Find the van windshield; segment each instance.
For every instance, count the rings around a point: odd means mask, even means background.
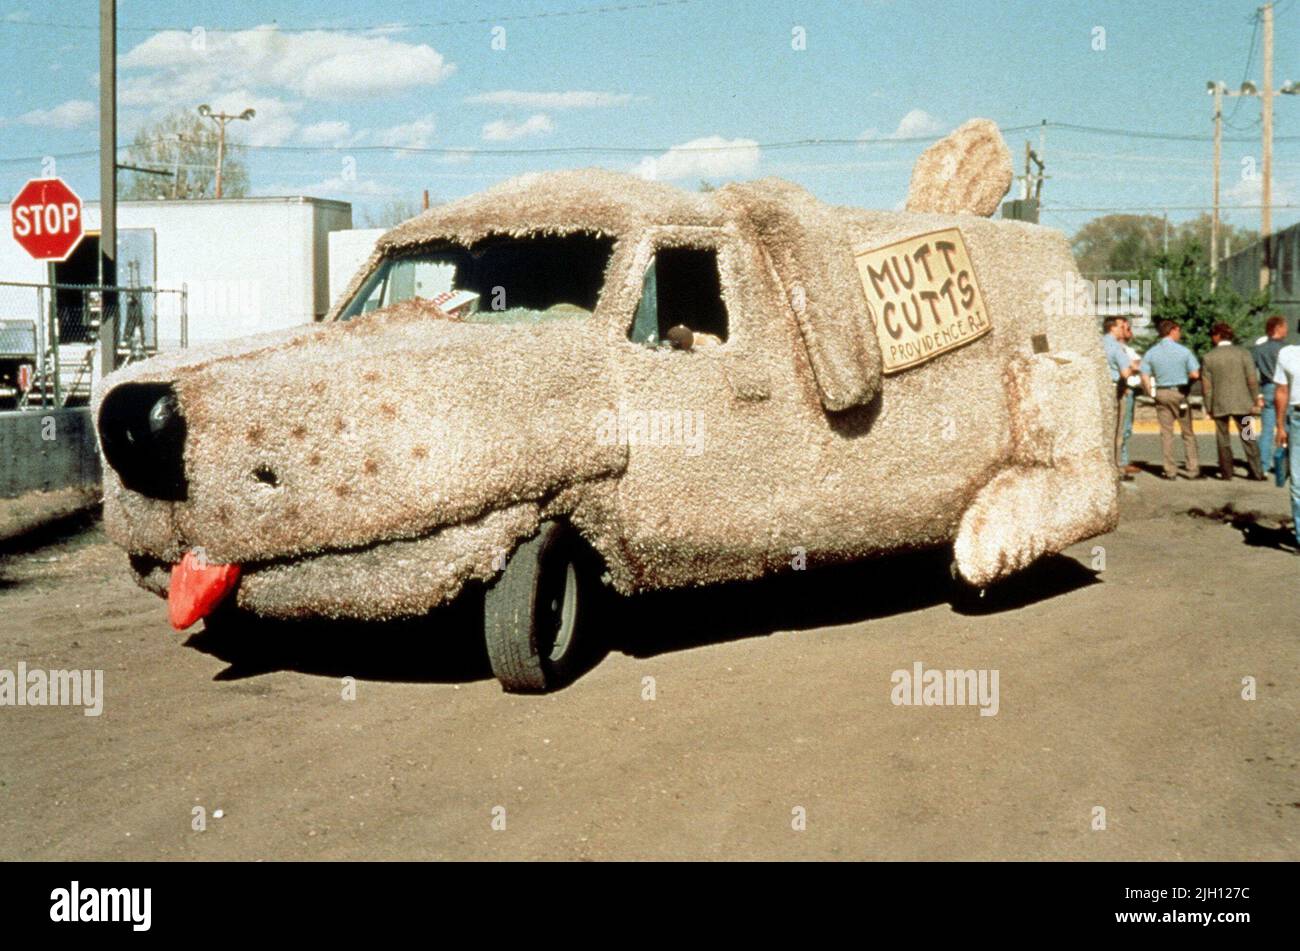
[[[412,298],[428,299],[467,323],[524,323],[589,317],[595,308],[615,241],[611,237],[582,232],[564,235],[543,234],[520,237],[492,237],[470,246],[443,243],[383,260],[341,313],[340,319],[349,320]]]

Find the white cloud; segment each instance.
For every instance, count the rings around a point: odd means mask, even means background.
[[[937,135],[944,131],[945,126],[939,119],[921,109],[913,109],[903,116],[895,130],[887,135],[882,135],[877,128],[869,128],[859,136],[859,140],[924,138]]]
[[[1262,203],[1262,190],[1263,180],[1262,175],[1257,172],[1248,176],[1243,175],[1232,185],[1225,189],[1224,195],[1232,204],[1259,207]],[[1284,205],[1293,203],[1294,193],[1287,183],[1279,180],[1275,176],[1272,183],[1271,200],[1276,205]]]
[[[394,187],[385,185],[369,177],[339,175],[326,179],[307,184],[297,183],[275,183],[252,188],[253,193],[257,195],[305,195],[319,197],[380,196],[384,197],[399,194],[400,190]]]
[[[634,171],[640,177],[653,180],[672,180],[694,177],[708,178],[737,176],[752,173],[760,160],[760,149],[756,140],[740,138],[727,140],[716,135],[696,139],[681,145],[674,146],[661,156],[643,158]]]
[[[141,70],[143,75],[128,77],[121,85],[122,102],[127,105],[148,105],[205,95],[233,85],[282,89],[310,99],[364,98],[438,84],[456,68],[429,45],[402,42],[387,36],[321,31],[283,33],[272,24],[246,30],[194,32],[172,30],[156,33],[127,52],[119,62],[124,71]]]
[[[512,90],[499,90],[466,97],[467,103],[517,107],[529,109],[556,110],[587,108],[604,108],[626,105],[633,100],[632,94],[589,91],[535,92]]]
[[[488,141],[507,141],[549,133],[555,128],[551,120],[546,114],[535,114],[524,120],[516,122],[504,119],[494,121],[483,125],[482,138]]]
[[[27,125],[63,129],[68,129],[92,123],[97,120],[98,110],[95,104],[87,100],[68,100],[48,110],[31,110],[12,121]]]
[[[330,146],[348,144],[355,140],[349,122],[337,120],[327,120],[303,126],[299,133],[300,140],[306,145],[321,145]]]
[[[429,148],[435,129],[435,118],[431,115],[421,119],[379,130],[374,134],[379,145],[401,148],[420,149]]]

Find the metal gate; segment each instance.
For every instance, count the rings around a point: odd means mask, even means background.
[[[188,295],[184,284],[179,290],[144,286],[113,286],[0,282],[0,409],[21,409],[83,405],[88,402],[93,385],[102,373],[100,340],[105,300],[116,315],[116,366],[188,345]]]

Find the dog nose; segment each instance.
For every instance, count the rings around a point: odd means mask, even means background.
[[[125,383],[117,386],[106,395],[100,407],[98,425],[101,446],[106,461],[117,473],[124,487],[151,498],[170,501],[185,501],[187,494],[183,454],[187,426],[173,386],[163,383]]]

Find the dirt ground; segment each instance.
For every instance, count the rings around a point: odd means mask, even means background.
[[[1166,483],[1146,472],[1123,488],[1124,521],[1115,533],[1081,544],[976,598],[953,598],[944,555],[922,555],[720,589],[643,597],[616,606],[605,619],[614,650],[571,688],[546,697],[506,696],[491,678],[466,612],[445,611],[415,626],[355,629],[296,625],[177,636],[168,626],[162,601],[131,584],[123,556],[90,524],[0,552],[0,667],[104,669],[103,715],[66,707],[0,707],[0,859],[774,858],[891,859],[1300,859],[1299,559],[1278,521],[1287,513],[1284,490],[1241,480]],[[999,712],[986,718],[973,706],[894,706],[890,674],[920,661],[928,668],[998,669]],[[1136,436],[1138,458],[1152,458],[1156,437]],[[1242,699],[1244,677],[1255,678],[1257,699]],[[194,831],[193,807],[206,810],[206,830]],[[344,677],[356,678],[356,699],[344,699]]]

